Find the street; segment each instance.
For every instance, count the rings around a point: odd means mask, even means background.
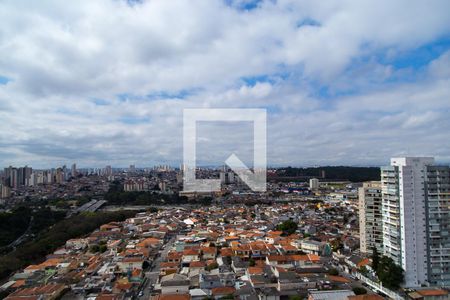
[[[169,252],[176,240],[175,236],[169,240],[169,242],[163,245],[164,249],[158,254],[156,258],[152,263],[148,272],[145,272],[145,277],[147,278],[147,282],[143,287],[143,295],[139,298],[144,299],[149,299],[150,296],[153,290],[153,286],[157,283],[160,271],[160,266],[161,262],[165,260]]]

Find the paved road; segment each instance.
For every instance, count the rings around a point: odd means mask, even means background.
[[[30,232],[31,230],[32,225],[34,220],[34,216],[31,216],[28,227],[27,228],[25,232],[18,238],[14,241],[10,243],[7,247],[13,247],[13,251],[17,250],[16,249],[16,246],[23,242]]]
[[[140,299],[149,299],[150,295],[153,290],[152,286],[157,283],[160,271],[160,265],[167,257],[168,253],[175,242],[177,237],[173,236],[169,241],[169,242],[164,245],[164,249],[158,254],[157,258],[153,261],[149,272],[146,272],[145,275],[147,279],[147,282],[143,289],[144,292]]]

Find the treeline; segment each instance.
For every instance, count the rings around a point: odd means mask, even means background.
[[[22,207],[10,212],[4,212],[0,213],[0,247],[6,246],[15,240],[25,232],[29,224],[30,220],[30,210]]]
[[[71,217],[58,222],[53,226],[48,229],[41,232],[34,241],[27,242],[17,247],[16,250],[0,257],[0,280],[5,278],[15,271],[34,263],[38,263],[44,260],[45,256],[51,253],[63,245],[69,239],[83,236],[91,232],[103,224],[115,221],[122,221],[129,217],[131,217],[136,213],[129,211],[121,211],[117,212],[107,212],[85,213]]]
[[[119,181],[113,181],[110,185],[108,192],[105,194],[104,198],[108,201],[108,205],[149,205],[184,204],[188,203],[188,198],[184,196],[180,196],[177,194],[162,194],[156,191],[140,192],[127,192],[123,191],[123,188]]]
[[[188,203],[187,197],[183,196],[179,196],[176,194],[171,195],[155,193],[156,192],[135,192],[113,191],[108,191],[105,195],[105,200],[107,200],[109,205],[154,205],[177,204],[184,204]]]
[[[14,209],[10,212],[6,212],[0,213],[0,253],[4,250],[1,248],[7,246],[21,236],[28,228],[30,225],[30,233],[36,233],[52,225],[65,217],[65,213],[52,211],[48,208],[44,208],[34,209],[30,207],[21,206]]]
[[[322,171],[325,171],[325,180],[331,180],[335,179],[340,180],[348,180],[352,182],[375,181],[380,181],[380,168],[376,167],[360,167],[338,166],[326,166],[324,167],[320,167],[300,168],[290,167],[282,168],[278,169],[276,175],[280,177],[313,177],[322,178]]]

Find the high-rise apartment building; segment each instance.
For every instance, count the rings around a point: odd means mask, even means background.
[[[449,167],[440,167],[434,166],[434,159],[430,157],[407,157],[403,158],[392,158],[390,166],[381,168],[382,195],[383,249],[384,254],[390,257],[405,270],[405,286],[412,287],[427,284],[443,286],[450,285],[450,273],[449,269],[450,255],[450,242],[448,233],[450,196],[448,195],[450,182],[448,176]]]
[[[383,252],[383,237],[382,214],[381,182],[378,181],[364,182],[363,186],[359,188],[359,214],[360,236],[360,249],[362,253],[372,253],[375,246],[379,254]]]
[[[65,165],[63,168],[59,168],[56,170],[55,179],[56,183],[62,184],[65,180]]]
[[[426,233],[428,245],[427,262],[428,260],[428,280],[431,285],[450,286],[450,236],[449,232],[450,228],[450,166],[429,166],[426,173],[427,179],[425,187],[425,193],[427,201],[426,205],[427,215],[426,213],[427,227]]]
[[[319,180],[320,179],[315,178],[311,178],[309,181],[309,186],[310,190],[318,190],[320,185]]]
[[[9,198],[11,195],[11,190],[9,186],[4,185],[0,185],[0,193],[1,198]]]
[[[105,168],[104,172],[106,176],[111,176],[112,174],[112,167],[109,165],[108,164]]]
[[[77,170],[75,162],[73,165],[72,163],[71,170],[71,177],[76,177],[77,175]]]

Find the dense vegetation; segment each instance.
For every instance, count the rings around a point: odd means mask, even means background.
[[[65,212],[53,211],[47,208],[33,209],[29,207],[20,206],[9,212],[0,213],[0,248],[8,245],[17,239],[29,229],[29,233],[35,234],[44,229],[63,219],[65,215]],[[5,249],[0,249],[1,253]]]
[[[30,219],[29,211],[25,208],[21,207],[9,213],[3,212],[5,213],[0,213],[0,246],[5,246],[9,244],[19,237],[19,236],[23,234],[29,225]]]
[[[82,236],[87,234],[99,227],[100,225],[114,221],[121,221],[134,215],[134,212],[126,211],[120,211],[118,212],[108,212],[84,213],[58,222],[47,230],[43,230],[34,241],[31,241],[18,246],[16,250],[0,257],[0,280],[6,278],[11,273],[30,264],[39,262],[43,260],[47,254],[51,253],[59,247],[65,244],[68,239]]]
[[[171,205],[188,204],[186,203],[194,204],[198,204],[207,205],[211,204],[212,199],[209,197],[204,197],[195,201],[188,201],[188,198],[184,196],[180,196],[177,194],[162,194],[156,191],[140,192],[124,192],[121,185],[118,181],[114,181],[110,186],[109,191],[105,195],[105,200],[107,200],[109,205]]]
[[[117,192],[113,191],[110,191],[105,194],[105,198],[108,202],[108,205],[154,205],[177,204],[184,204],[189,202],[186,197],[175,195],[160,194],[152,192],[127,192],[121,191]]]
[[[325,171],[325,179],[331,180],[335,179],[340,180],[348,180],[354,182],[358,182],[376,180],[380,180],[380,168],[376,167],[359,167],[337,166],[327,166],[325,167],[295,168],[291,167],[283,168],[278,169],[276,173],[278,177],[316,177],[321,178],[322,174],[322,171]]]
[[[404,279],[404,270],[394,262],[391,258],[384,256],[380,258],[376,248],[373,248],[372,262],[372,266],[376,273],[379,280],[388,288],[395,289],[399,288]]]
[[[76,197],[72,199],[68,200],[64,199],[52,199],[46,200],[44,204],[47,205],[53,206],[59,209],[70,209],[72,204],[78,207],[90,201],[91,199],[90,197],[82,196],[80,197]]]

